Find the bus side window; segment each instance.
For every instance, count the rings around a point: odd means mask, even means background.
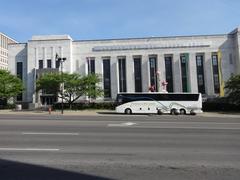
[[[121,96],[118,100],[118,103],[122,103],[122,99]]]

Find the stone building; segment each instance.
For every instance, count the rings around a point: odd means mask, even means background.
[[[15,40],[0,32],[0,69],[7,70],[8,70],[8,44],[14,43],[18,43]]]
[[[84,75],[91,73],[96,73],[100,75],[102,79],[100,86],[104,89],[104,96],[99,100],[114,100],[118,92],[148,92],[150,87],[154,87],[156,91],[162,91],[165,87],[163,82],[167,82],[167,92],[200,92],[206,97],[215,97],[223,94],[221,84],[229,79],[232,75],[240,73],[240,29],[238,28],[228,34],[214,35],[199,35],[189,36],[161,37],[114,39],[94,40],[73,40],[69,35],[59,35],[33,36],[32,39],[25,43],[11,44],[9,47],[9,68],[12,73],[21,77],[25,84],[26,90],[18,99],[19,102],[31,103],[35,104],[52,103],[51,97],[43,94],[36,96],[35,89],[35,85],[36,77],[43,72],[59,70],[59,62],[55,60],[56,53],[63,58],[67,58],[63,65],[63,72],[78,73]]]

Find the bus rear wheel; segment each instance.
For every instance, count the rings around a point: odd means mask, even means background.
[[[178,115],[179,114],[178,110],[174,108],[173,110],[172,108],[170,114],[173,115]]]
[[[180,115],[185,115],[186,114],[186,110],[184,109],[180,109]]]
[[[157,113],[158,115],[162,115],[163,113],[161,109],[158,109]]]
[[[196,115],[196,114],[193,109],[192,111],[191,109],[190,114],[191,115]]]
[[[128,109],[125,109],[125,114],[132,114],[132,110],[130,108],[126,108]]]

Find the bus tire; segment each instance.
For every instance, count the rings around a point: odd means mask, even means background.
[[[180,109],[180,115],[186,115],[186,110],[184,109]]]
[[[178,110],[174,108],[173,110],[172,108],[170,114],[172,115],[176,115],[180,114],[176,111]]]
[[[176,109],[171,109],[170,113],[171,115],[175,115],[176,111]]]
[[[161,109],[160,108],[157,112],[158,115],[162,115],[163,113]]]
[[[196,115],[196,114],[193,109],[192,111],[191,109],[190,114],[191,115]]]
[[[128,109],[125,109],[125,114],[132,114],[132,110],[130,108],[126,108]]]

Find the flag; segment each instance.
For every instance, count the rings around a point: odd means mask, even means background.
[[[220,49],[218,52],[218,69],[219,77],[220,91],[220,95],[219,93],[220,97],[222,97],[224,96],[224,83],[222,71],[222,53]]]

